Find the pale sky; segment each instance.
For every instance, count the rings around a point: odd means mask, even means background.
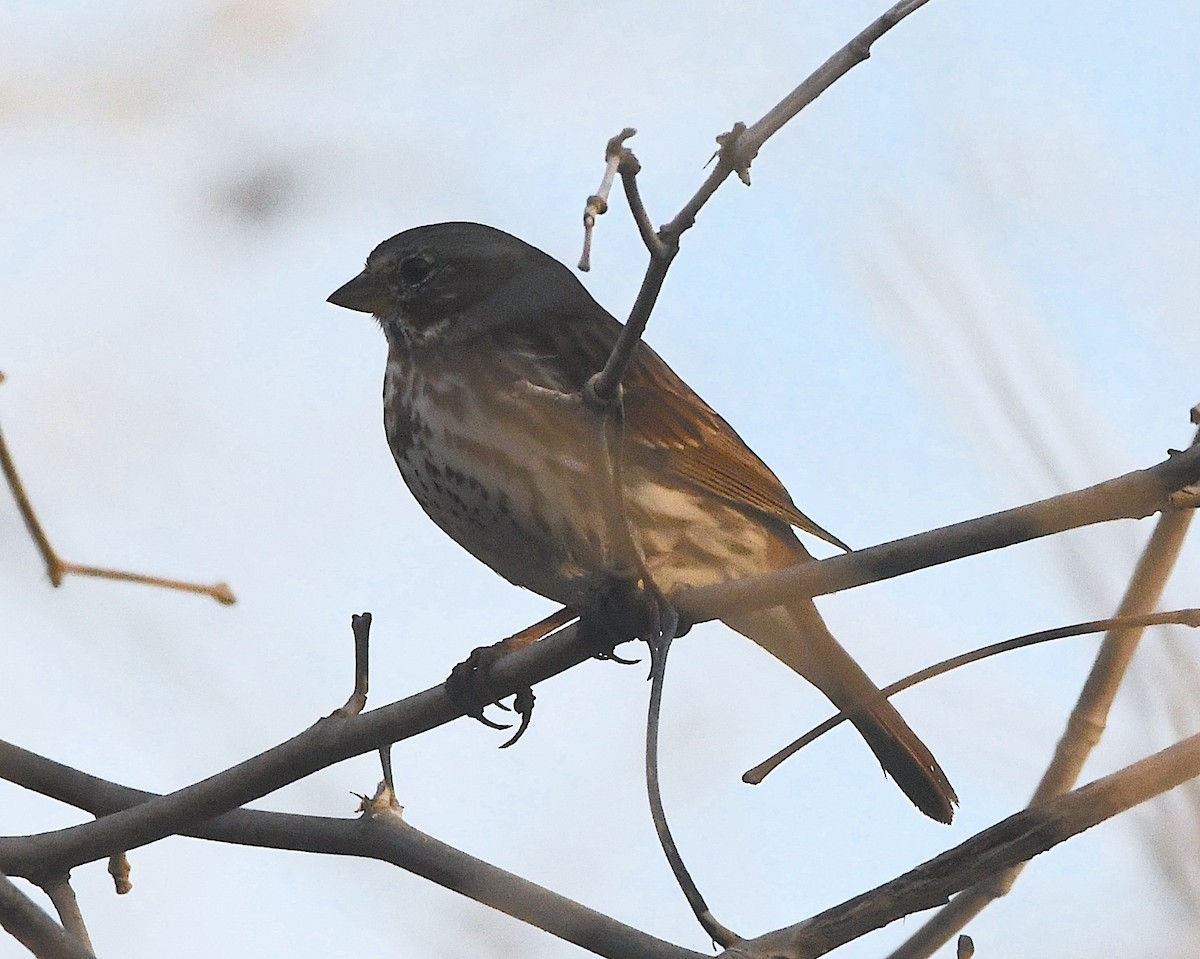
[[[0,421],[51,538],[67,559],[233,585],[237,606],[130,585],[74,580],[53,591],[12,505],[0,505],[0,608],[5,609],[4,738],[95,774],[152,790],[180,788],[295,734],[345,700],[351,677],[350,613],[374,612],[372,706],[436,684],[470,651],[546,614],[550,604],[503,582],[439,533],[407,494],[383,440],[379,397],[385,346],[373,321],[324,303],[381,239],[420,223],[467,218],[507,229],[570,264],[579,254],[583,201],[600,180],[605,140],[632,124],[651,217],[665,223],[700,182],[717,133],[758,116],[885,8],[871,3],[324,4],[197,0],[175,4],[10,4],[0,38]],[[780,475],[805,513],[857,547],[996,511],[1153,464],[1191,439],[1200,268],[1195,4],[969,4],[932,0],[761,151],[750,188],[726,184],[685,239],[646,337]],[[1096,640],[1078,639],[970,668],[904,695],[897,703],[937,754],[963,800],[953,829],[923,821],[846,729],[829,736],[754,789],[740,773],[828,714],[825,699],[738,637],[716,624],[695,629],[674,651],[665,707],[663,786],[676,837],[717,917],[747,935],[793,922],[888,879],[1021,807],[1038,779],[1082,681]],[[517,748],[466,720],[396,748],[397,785],[410,822],[443,840],[655,934],[703,951],[706,945],[656,848],[640,776],[645,672],[593,662],[542,686],[532,730]],[[572,957],[581,951],[388,866],[175,840],[133,853],[134,893],[118,900],[101,863],[78,870],[75,887],[100,955],[255,955]],[[1112,612],[1150,520],[1035,543],[822,600],[830,626],[881,683],[969,647]],[[983,956],[1186,955],[1195,947],[1189,909],[1150,860],[1157,819],[1152,806],[1044,856],[971,930]],[[1086,775],[1099,776],[1173,740],[1154,718],[1196,693],[1161,650],[1195,638],[1157,633]],[[629,310],[645,257],[622,200],[599,224],[587,287],[619,318]],[[261,801],[261,807],[348,816],[379,775],[366,756]],[[27,833],[80,821],[49,801],[0,785],[6,833]],[[839,951],[846,957],[881,956],[919,926],[916,917]],[[1200,554],[1189,546],[1175,582],[1195,582]],[[1167,605],[1198,604],[1178,585]]]

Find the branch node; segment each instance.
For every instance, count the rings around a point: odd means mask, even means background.
[[[360,801],[359,811],[363,814],[362,819],[403,819],[403,807],[398,802],[391,786],[388,782],[382,781],[378,784],[375,794],[370,797],[359,795]]]
[[[751,183],[749,169],[757,154],[757,150],[745,154],[740,149],[743,135],[748,128],[744,122],[738,120],[730,130],[717,136],[718,149],[710,160],[717,159],[719,165],[723,165],[735,172],[741,182],[748,187]]]

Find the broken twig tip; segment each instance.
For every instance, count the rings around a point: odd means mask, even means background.
[[[222,582],[213,585],[210,589],[210,595],[219,603],[223,605],[234,605],[237,601],[236,597],[231,588],[227,583]]]

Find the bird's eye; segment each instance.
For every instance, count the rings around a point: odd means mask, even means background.
[[[407,258],[399,264],[398,271],[400,278],[406,285],[417,286],[427,279],[432,270],[432,263],[424,256],[418,255]]]

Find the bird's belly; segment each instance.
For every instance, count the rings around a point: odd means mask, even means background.
[[[602,433],[586,419],[522,403],[519,396],[489,395],[485,404],[466,390],[456,394],[444,383],[437,396],[427,389],[411,389],[405,396],[404,414],[385,389],[386,428],[390,445],[403,478],[420,505],[439,527],[459,544],[506,579],[566,605],[584,608],[613,575],[613,549],[597,512],[605,483]]]

